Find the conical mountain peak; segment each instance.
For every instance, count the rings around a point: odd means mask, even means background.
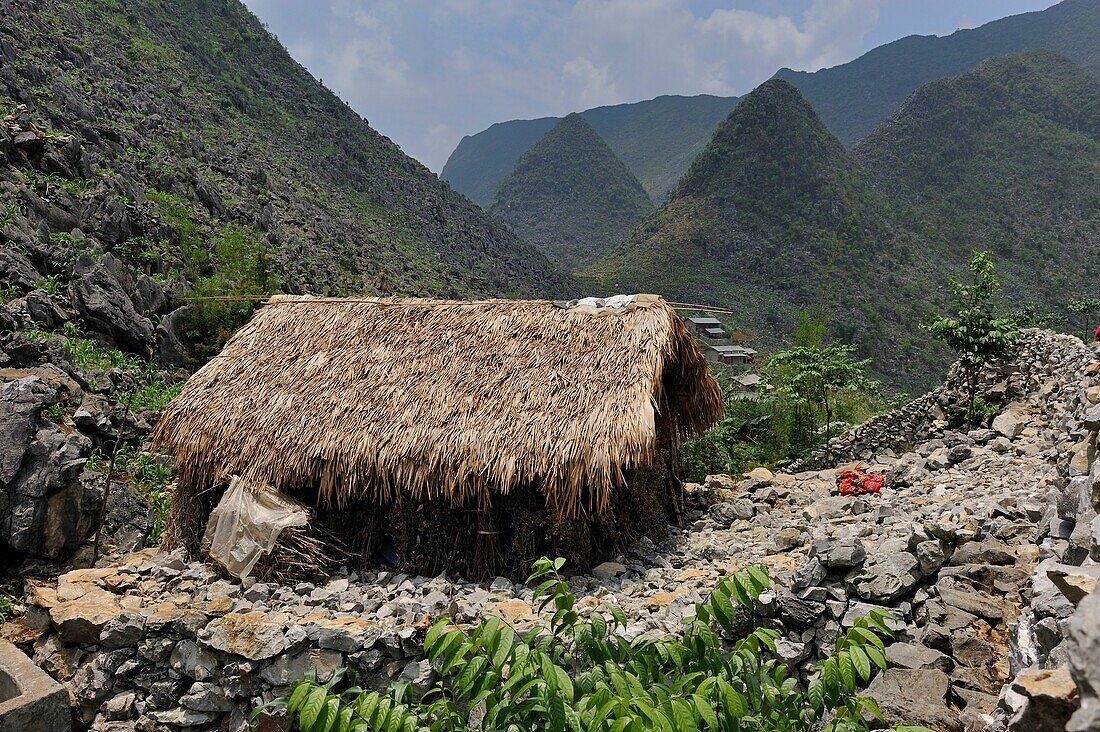
[[[519,158],[513,171],[499,186],[490,211],[557,263],[571,269],[589,264],[623,241],[653,207],[642,186],[594,129],[581,115],[574,113],[565,117]]]

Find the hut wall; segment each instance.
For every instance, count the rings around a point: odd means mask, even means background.
[[[666,537],[668,525],[682,524],[682,486],[678,477],[679,443],[672,423],[668,397],[675,385],[669,383],[662,392],[656,427],[658,450],[653,464],[625,470],[626,483],[614,489],[608,510],[599,517],[564,518],[547,509],[544,494],[534,485],[523,486],[505,495],[493,491],[491,506],[456,506],[448,499],[421,501],[398,500],[395,504],[383,506],[367,500],[338,507],[326,507],[315,486],[292,491],[294,497],[315,508],[315,530],[318,537],[339,537],[340,546],[332,553],[359,558],[360,567],[394,564],[402,571],[430,576],[445,571],[475,579],[503,575],[522,579],[539,556],[565,557],[571,571],[583,571],[617,554],[644,535],[657,542]],[[225,487],[201,491],[179,491],[171,508],[164,544],[168,548],[183,546],[198,556],[208,517]]]

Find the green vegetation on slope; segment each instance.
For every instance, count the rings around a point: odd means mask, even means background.
[[[640,182],[654,203],[662,203],[690,165],[691,161],[702,151],[717,127],[737,103],[738,98],[701,95],[688,97],[667,95],[647,101],[594,108],[581,113]]]
[[[800,309],[821,308],[838,339],[859,344],[861,355],[874,357],[876,374],[910,391],[931,385],[947,363],[947,352],[916,327],[946,300],[946,274],[961,269],[974,247],[988,247],[996,254],[1010,308],[1052,311],[1058,325],[1071,298],[1095,295],[1100,274],[1100,159],[1096,128],[1100,121],[1100,82],[1072,63],[1047,51],[1031,53],[992,60],[957,78],[935,82],[921,89],[898,113],[849,154],[825,128],[809,106],[788,83],[773,79],[745,98],[720,129],[665,205],[639,226],[626,245],[589,269],[589,275],[609,291],[654,290],[678,300],[733,307],[739,323],[759,329],[768,345],[783,341]]]
[[[898,298],[877,296],[874,272],[891,267],[902,237],[894,228],[888,204],[874,188],[867,175],[828,131],[792,85],[773,79],[745,97],[719,129],[662,208],[647,219],[626,244],[588,270],[589,277],[608,291],[654,291],[675,300],[733,307],[738,324],[760,330],[766,347],[773,347],[794,329],[799,311],[820,308],[839,339],[859,341],[884,374],[898,373],[891,355],[899,352],[916,353],[913,330],[890,330],[911,314]]]
[[[526,240],[533,244],[551,260],[569,270],[590,264],[624,240],[653,207],[639,183],[596,132],[580,115],[571,114],[556,125],[519,159],[512,174],[500,182],[490,213],[507,223]]]
[[[440,177],[449,183],[453,188],[483,208],[488,208],[492,202],[499,183],[513,171],[516,162],[526,151],[559,122],[559,118],[548,117],[530,120],[513,120],[494,124],[482,132],[463,137],[444,165]]]
[[[132,264],[153,271],[180,246],[191,245],[188,259],[235,231],[265,244],[273,274],[291,291],[414,293],[450,296],[540,296],[572,293],[575,286],[534,250],[399,150],[298,65],[238,0],[202,0],[181,4],[160,0],[136,3],[49,0],[40,4],[17,4],[0,29],[21,52],[0,76],[11,97],[52,120],[54,129],[76,133],[97,162],[111,196],[138,215],[170,205],[182,218],[165,217],[163,226],[150,226],[124,248]],[[162,192],[160,200],[143,198],[146,190]],[[198,276],[217,274],[201,267]]]
[[[639,181],[656,204],[662,202],[696,155],[703,149],[714,130],[736,104],[737,98],[701,95],[692,97],[664,96],[641,102],[593,108],[580,113],[605,141]],[[532,120],[516,120],[494,124],[481,132],[463,138],[444,166],[440,177],[480,206],[489,207],[501,180],[511,173],[517,159],[558,122],[558,118],[541,118]]]
[[[1075,296],[1100,295],[1100,80],[1059,55],[1041,51],[991,60],[956,78],[934,82],[920,89],[898,113],[853,150],[883,192],[898,205],[899,219],[921,242],[920,260],[942,272],[962,270],[974,245],[993,250],[1006,295],[1014,307],[1032,304],[1054,312],[1057,326],[1066,324],[1068,301]]]
[[[971,30],[960,30],[946,37],[912,36],[878,47],[849,63],[811,73],[782,69],[776,76],[794,84],[814,107],[830,130],[847,145],[852,145],[893,113],[921,85],[934,80],[959,74],[992,57],[1034,49],[1045,49],[1062,53],[1100,75],[1100,4],[1093,0],[1065,0],[1047,10],[1008,17]]]

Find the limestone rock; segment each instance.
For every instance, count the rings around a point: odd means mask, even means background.
[[[945,604],[972,614],[992,620],[1000,620],[1004,615],[1003,603],[971,583],[959,578],[949,576],[940,578],[936,585],[937,594]]]
[[[875,554],[865,561],[861,570],[849,583],[854,592],[863,600],[876,603],[887,602],[897,599],[914,588],[921,577],[917,558],[906,552]]]
[[[862,565],[867,554],[863,542],[859,539],[850,537],[837,540],[822,540],[815,542],[811,547],[810,555],[816,557],[821,564],[829,568],[852,568]]]
[[[88,439],[77,433],[68,434],[42,416],[45,409],[57,403],[68,387],[57,383],[50,383],[41,375],[16,375],[0,382],[0,542],[17,551],[35,557],[58,559],[66,557],[89,536],[98,517],[102,495],[101,487],[79,480],[92,447]]]
[[[1084,732],[1100,729],[1100,593],[1094,593],[1081,602],[1068,624],[1068,643],[1069,669],[1079,693],[1080,708],[1073,716],[1066,728],[1071,732]]]
[[[608,581],[622,574],[626,571],[626,567],[618,562],[605,562],[591,569],[592,576],[604,581]]]
[[[343,656],[339,653],[331,650],[311,649],[291,656],[281,655],[259,672],[259,678],[275,687],[285,687],[303,676],[305,672],[311,669],[317,673],[318,680],[324,683],[330,679],[334,671],[343,664]]]
[[[950,657],[934,649],[919,644],[903,642],[896,642],[889,645],[886,650],[887,663],[891,667],[914,670],[925,669],[937,669],[947,674],[953,669],[954,663]]]
[[[1046,572],[1048,577],[1067,599],[1075,606],[1079,605],[1083,599],[1094,592],[1100,579],[1100,565],[1090,565],[1092,566],[1074,568],[1058,566],[1049,568]]]
[[[97,332],[110,337],[120,349],[147,357],[152,355],[153,327],[149,320],[138,313],[126,292],[110,270],[87,254],[82,254],[74,265],[69,287],[73,306],[88,326]]]
[[[1011,405],[1009,409],[994,418],[992,425],[993,429],[1007,438],[1013,439],[1019,436],[1027,425],[1027,417],[1020,409],[1017,405]]]
[[[249,612],[247,613],[231,613],[211,621],[200,635],[200,642],[210,648],[241,656],[250,660],[261,660],[273,657],[284,650],[286,643],[282,625],[267,619],[263,612]]]
[[[1066,668],[1051,669],[1027,669],[1012,683],[1012,690],[1026,698],[1027,702],[1009,720],[1007,729],[1011,732],[1061,732],[1067,728],[1067,723],[1077,707],[1077,687]]]
[[[962,732],[963,728],[956,713],[949,708],[945,701],[949,686],[949,677],[938,669],[921,669],[917,670],[892,668],[879,674],[867,689],[866,693],[877,701],[887,722],[891,724],[907,723],[921,725],[948,732]]]
[[[61,603],[50,610],[50,618],[56,626],[60,637],[67,642],[85,644],[98,644],[104,628],[120,614],[121,608],[119,597],[111,592],[100,589],[93,589],[81,597]]]

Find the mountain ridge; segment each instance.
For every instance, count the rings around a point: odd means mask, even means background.
[[[137,4],[50,1],[39,7],[10,4],[0,35],[10,62],[0,73],[7,108],[21,102],[51,121],[56,130],[77,132],[97,174],[87,185],[126,210],[130,219],[150,221],[114,232],[113,240],[95,242],[110,251],[132,250],[128,263],[146,274],[190,270],[193,278],[209,275],[210,251],[195,251],[195,262],[179,257],[183,240],[209,242],[235,226],[266,249],[265,258],[289,291],[401,293],[447,296],[545,296],[575,291],[575,285],[534,250],[405,154],[311,76],[238,0],[200,0],[180,6],[161,0]]]
[[[662,200],[709,138],[714,129],[736,103],[736,97],[703,96],[664,95],[638,102],[602,106],[585,110],[579,113],[600,135],[643,185],[654,202]],[[478,133],[463,137],[440,173],[440,177],[476,203],[488,208],[500,181],[510,173],[519,157],[562,118],[544,117],[530,120],[513,120],[496,123]],[[638,135],[639,126],[646,132]]]
[[[1060,52],[1100,76],[1100,42],[1095,29],[1100,28],[1100,3],[1095,0],[1064,0],[1048,9],[1004,17],[973,29],[963,29],[946,36],[908,36],[877,47],[850,62],[812,72],[799,72],[784,67],[774,76],[794,84],[814,107],[830,130],[849,147],[887,118],[921,85],[939,78],[954,76],[969,70],[988,58],[1038,49]]]
[[[645,284],[674,299],[733,308],[737,322],[759,329],[769,343],[780,343],[794,327],[799,310],[815,311],[832,321],[832,337],[858,343],[883,376],[900,385],[921,388],[947,354],[916,326],[945,302],[947,276],[961,272],[973,248],[991,248],[998,261],[1006,303],[1065,320],[1065,303],[1074,296],[1097,295],[1100,269],[1100,149],[1095,134],[1100,121],[1100,82],[1074,62],[1049,52],[1039,51],[990,60],[957,77],[928,83],[852,151],[846,150],[792,84],[773,78],[742,100],[663,206],[649,216],[624,245],[588,270],[589,281],[613,290]]]

